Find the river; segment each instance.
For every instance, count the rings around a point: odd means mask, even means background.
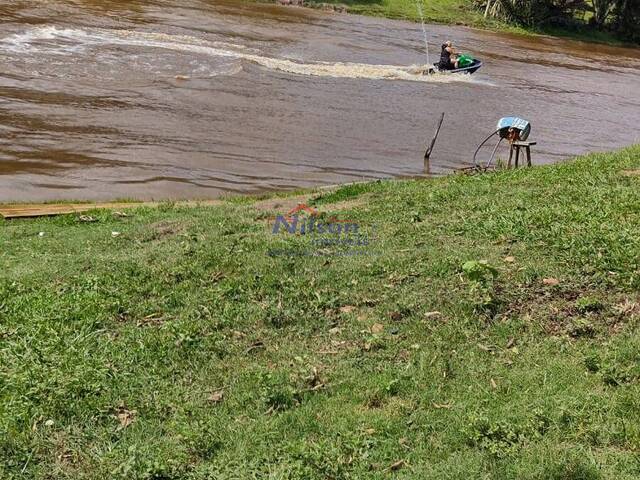
[[[485,66],[473,76],[422,76],[415,72],[426,60],[420,24],[236,1],[116,0],[3,0],[0,10],[0,201],[209,198],[228,193],[247,193],[382,178],[424,175],[422,155],[442,111],[446,113],[444,126],[434,150],[429,173],[440,174],[471,164],[475,146],[489,134],[500,117],[514,114],[532,121],[533,163],[549,163],[587,152],[608,150],[640,142],[640,49],[621,48],[550,38],[491,33],[467,28],[429,25],[426,30],[436,58],[438,45],[449,38],[462,50],[484,60]]]

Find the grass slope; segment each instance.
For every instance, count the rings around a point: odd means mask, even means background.
[[[496,22],[488,21],[484,19],[482,14],[473,8],[469,0],[448,0],[426,1],[422,0],[422,8],[426,21],[430,23],[461,24],[479,26],[496,25]],[[419,14],[415,0],[329,0],[325,3],[346,5],[350,12],[354,13],[391,18],[407,19],[420,22]]]
[[[245,200],[212,207],[139,209],[122,218],[105,211],[91,213],[98,221],[84,224],[74,216],[0,223],[0,479],[203,479],[207,478],[336,479],[358,478],[635,479],[640,473],[640,298],[640,178],[622,171],[640,166],[640,146],[616,153],[591,155],[566,164],[471,177],[457,176],[426,181],[382,181],[311,194],[319,211],[359,223],[361,232],[370,236],[369,255],[327,255],[342,247],[326,247],[324,256],[270,257],[268,249],[303,249],[309,237],[270,233],[269,214]]]

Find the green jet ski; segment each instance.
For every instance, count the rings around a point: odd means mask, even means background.
[[[437,73],[454,74],[460,73],[467,74],[472,74],[481,68],[483,64],[481,60],[475,58],[469,55],[463,54],[458,55],[458,68],[453,69],[441,68],[439,64],[435,64],[423,72],[425,75]]]

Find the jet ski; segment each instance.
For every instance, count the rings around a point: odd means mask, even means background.
[[[474,58],[467,55],[460,55],[459,60],[460,68],[452,69],[440,69],[436,63],[431,67],[425,70],[422,74],[428,75],[436,73],[443,74],[472,74],[479,70],[483,65],[482,61]]]

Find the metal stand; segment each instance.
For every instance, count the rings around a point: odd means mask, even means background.
[[[511,168],[513,159],[515,160],[514,165],[517,168],[519,165],[520,149],[523,148],[526,154],[527,166],[532,166],[530,147],[537,144],[537,142],[517,141],[513,141],[510,145],[510,151],[507,168]],[[515,152],[515,158],[513,157]]]

